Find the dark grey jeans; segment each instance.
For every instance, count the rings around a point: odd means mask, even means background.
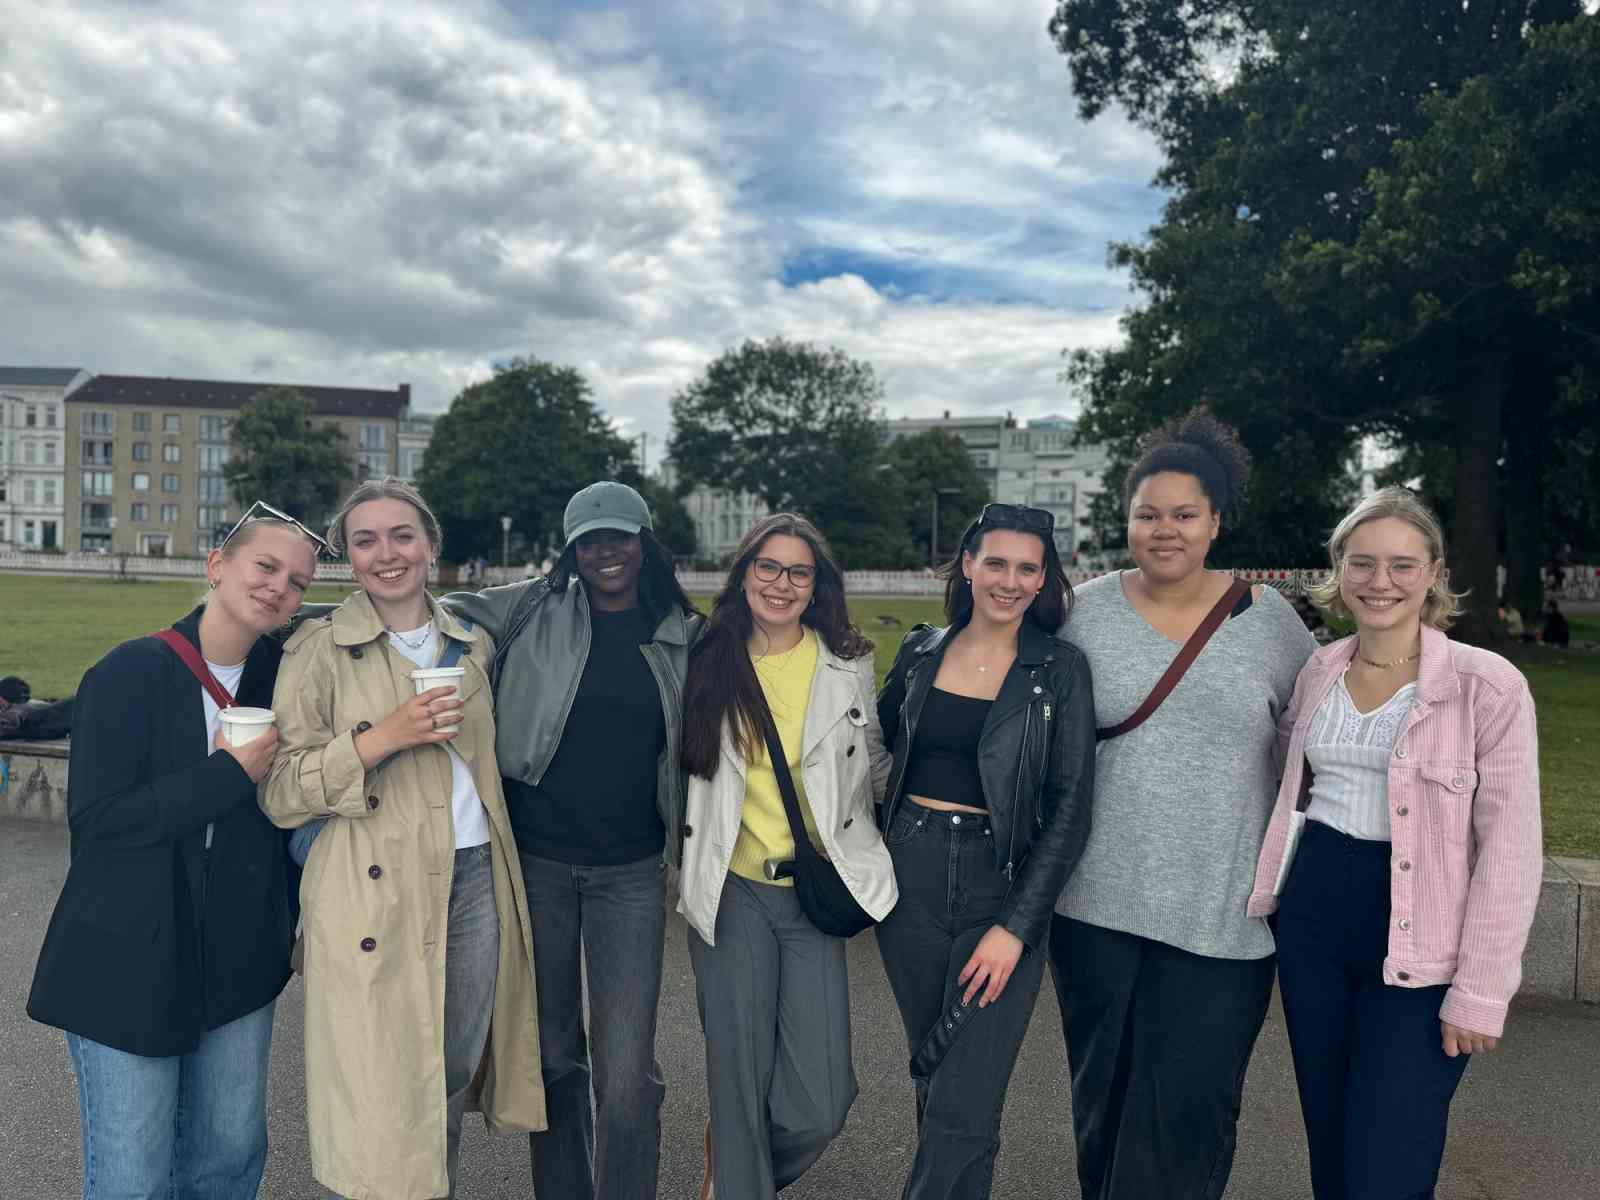
[[[964,990],[956,979],[982,937],[995,923],[1010,884],[995,863],[992,831],[986,816],[935,811],[908,801],[901,804],[886,836],[900,893],[896,906],[877,930],[877,942],[907,1035],[918,1118],[918,1146],[902,1195],[908,1200],[982,1200],[990,1195],[1005,1095],[1042,981],[1045,956],[1026,949],[1000,998],[986,1007],[961,1005]]]
[[[665,869],[660,855],[616,866],[577,866],[525,854],[520,855],[532,927],[548,1130],[530,1135],[534,1194],[542,1200],[655,1200],[659,1165],[660,1113],[666,1086],[654,1052],[665,926]],[[584,978],[587,982],[589,1017],[587,1030],[584,1018]]]

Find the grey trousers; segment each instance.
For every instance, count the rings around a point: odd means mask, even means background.
[[[766,1200],[800,1177],[819,1157],[841,1129],[858,1090],[851,1060],[848,982],[844,940],[821,934],[804,916],[792,888],[751,882],[729,873],[721,896],[712,947],[690,928],[688,940],[705,1040],[716,1194],[740,1200]]]
[[[499,921],[494,891],[490,844],[456,850],[449,904],[444,1012],[444,1052],[447,1101],[447,1167],[452,1197],[454,1193],[463,1119],[468,1092],[487,1045],[493,1011],[499,959]]]

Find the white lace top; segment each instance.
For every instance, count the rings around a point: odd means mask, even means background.
[[[1387,797],[1387,770],[1399,729],[1410,709],[1416,684],[1405,684],[1381,707],[1365,715],[1357,709],[1342,676],[1313,716],[1306,743],[1306,758],[1314,773],[1307,817],[1360,840],[1390,841],[1391,831]]]

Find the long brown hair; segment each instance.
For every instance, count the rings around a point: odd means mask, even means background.
[[[722,730],[731,727],[747,762],[762,743],[761,725],[766,702],[747,647],[755,625],[741,586],[748,568],[771,536],[786,535],[805,540],[812,552],[816,569],[812,599],[800,617],[801,624],[814,630],[835,656],[852,660],[873,652],[874,646],[849,619],[842,574],[821,533],[811,522],[793,513],[777,513],[760,520],[747,531],[740,543],[723,587],[715,599],[704,631],[690,653],[684,699],[683,762],[689,773],[711,780],[718,768]]]

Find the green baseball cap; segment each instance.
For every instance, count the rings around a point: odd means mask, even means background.
[[[599,481],[575,493],[566,507],[563,519],[565,544],[569,545],[581,535],[596,530],[605,529],[637,534],[643,529],[653,529],[651,514],[642,496],[632,487],[616,481]]]

